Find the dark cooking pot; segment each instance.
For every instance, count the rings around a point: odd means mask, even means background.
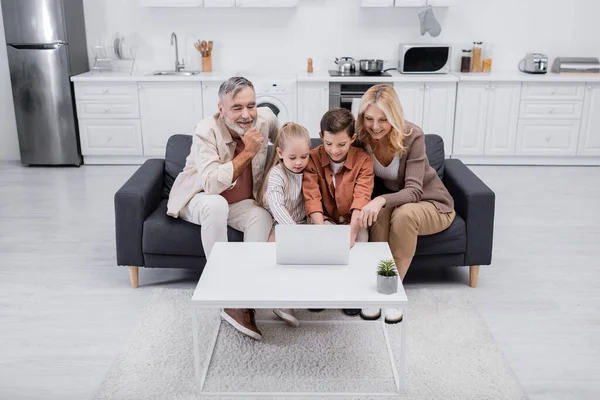
[[[392,68],[384,70],[384,60],[380,59],[360,59],[359,64],[360,72],[367,74],[380,74],[386,71],[396,69]]]

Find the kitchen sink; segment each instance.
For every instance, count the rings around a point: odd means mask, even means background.
[[[202,71],[156,71],[149,74],[147,75],[152,76],[193,76],[198,74]]]

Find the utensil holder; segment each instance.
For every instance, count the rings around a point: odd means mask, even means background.
[[[205,72],[212,72],[212,56],[208,56],[206,57],[202,57],[202,71]]]

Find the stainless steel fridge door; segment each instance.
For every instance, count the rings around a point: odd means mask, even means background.
[[[9,64],[22,164],[27,165],[80,165],[81,163],[72,91],[68,73],[68,57],[66,45],[56,44],[38,48],[7,46]]]
[[[67,39],[63,9],[63,0],[2,0],[2,8],[4,20],[4,25],[7,44],[39,44],[61,42],[67,43]]]

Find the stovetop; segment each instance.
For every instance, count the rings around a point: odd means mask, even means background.
[[[353,73],[345,73],[343,74],[337,70],[329,70],[329,72],[330,76],[335,77],[390,77],[392,76],[388,72],[384,72],[371,74],[367,74],[360,71],[357,71]]]

